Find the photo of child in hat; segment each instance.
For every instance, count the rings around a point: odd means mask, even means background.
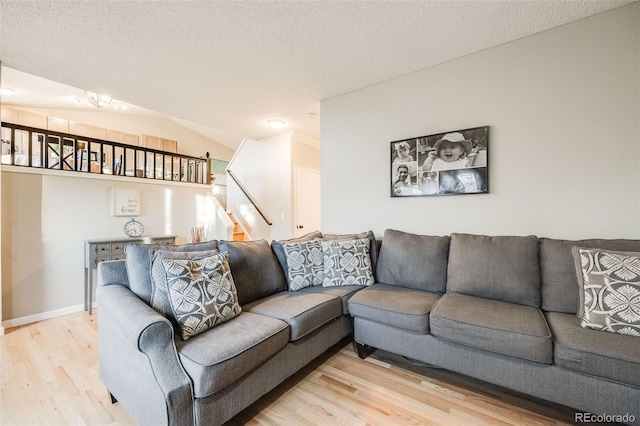
[[[473,149],[472,142],[464,137],[461,133],[455,132],[446,134],[434,144],[433,150],[429,152],[422,166],[422,171],[432,171],[460,169],[473,166]]]
[[[453,195],[456,194],[475,194],[488,193],[488,158],[489,126],[483,126],[434,134],[399,140],[391,142],[391,197]]]

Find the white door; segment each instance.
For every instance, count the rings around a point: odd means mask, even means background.
[[[295,167],[295,235],[298,237],[313,231],[320,230],[321,222],[321,176],[319,171],[300,167]]]

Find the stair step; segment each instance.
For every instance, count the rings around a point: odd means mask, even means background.
[[[232,213],[228,212],[227,214],[230,219],[233,223],[234,224],[233,233],[233,241],[245,241],[245,234],[239,227],[238,222]]]

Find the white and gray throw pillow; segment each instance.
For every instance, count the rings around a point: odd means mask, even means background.
[[[182,339],[186,340],[215,326],[233,318],[241,313],[236,289],[228,262],[228,253],[223,252],[205,258],[193,260],[185,259],[163,259],[162,264],[165,270],[168,288],[169,300],[174,316],[179,325]]]
[[[290,291],[297,291],[303,288],[322,285],[323,281],[324,266],[323,259],[323,252],[321,244],[319,240],[302,242],[288,243],[282,244],[286,257],[288,287]]]
[[[587,248],[573,247],[572,252],[574,256],[579,287],[579,295],[580,301],[578,314],[582,327],[640,337],[640,253],[632,252],[622,252]]]
[[[369,247],[371,242],[367,239],[356,239],[352,240],[321,240],[323,254],[324,274],[322,285],[326,287],[350,285],[359,285],[368,286],[374,283]]]
[[[151,258],[151,293],[150,306],[159,313],[170,320],[175,324],[168,294],[167,278],[162,261],[166,259],[192,260],[201,259],[219,253],[217,249],[202,251],[194,251],[182,252],[158,249],[153,249],[148,251]]]

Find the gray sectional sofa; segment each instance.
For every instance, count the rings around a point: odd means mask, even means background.
[[[451,237],[434,237],[414,235],[392,230],[386,230],[378,259],[377,283],[355,294],[349,301],[349,312],[354,318],[354,338],[362,358],[372,348],[378,348],[589,413],[614,416],[607,419],[639,424],[640,420],[640,337],[630,336],[582,328],[576,315],[578,308],[578,284],[571,246],[594,247],[612,250],[640,252],[640,240],[593,240],[567,241],[544,238],[512,236],[496,237],[452,233]]]
[[[378,348],[586,412],[623,418],[606,418],[640,425],[640,337],[583,329],[576,315],[579,303],[577,278],[571,246],[640,252],[640,240],[595,240],[567,241],[529,236],[494,237],[462,234],[441,237],[416,235],[388,229],[379,243],[371,232],[355,235],[324,235],[325,240],[367,238],[374,285],[309,286],[297,291],[287,291],[290,278],[283,244],[311,241],[323,236],[318,232],[287,242],[213,242],[173,247],[130,244],[126,248],[127,260],[100,263],[98,293],[100,377],[111,393],[139,424],[214,425],[227,421],[332,346],[353,333],[354,345],[361,357]],[[193,259],[219,250],[227,253],[242,313],[185,341],[180,338],[175,322],[161,311],[162,299],[154,289],[154,261],[170,250],[176,258]]]

